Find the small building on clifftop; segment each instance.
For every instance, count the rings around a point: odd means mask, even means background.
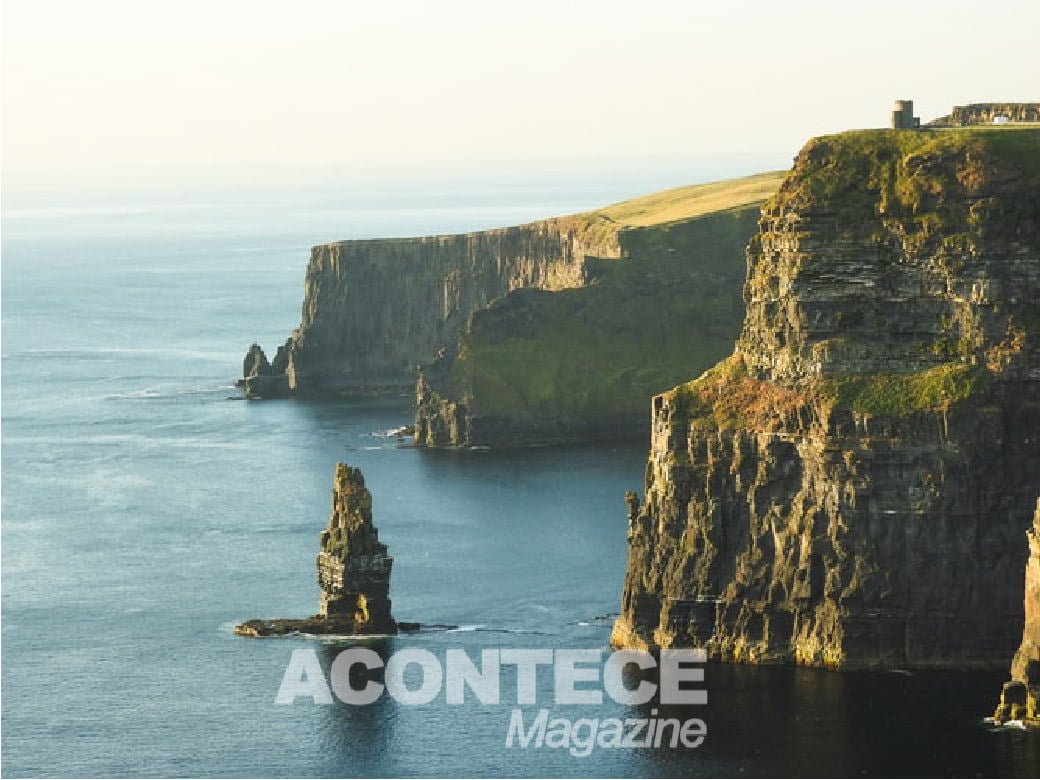
[[[893,129],[912,129],[920,127],[920,118],[913,115],[913,100],[897,100],[891,113],[890,126]]]

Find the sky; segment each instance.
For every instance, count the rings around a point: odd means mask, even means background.
[[[1004,1],[876,2],[607,2],[397,2],[225,0],[8,0],[2,4],[3,67],[2,144],[4,172],[187,166],[350,167],[443,164],[478,167],[494,164],[532,165],[545,160],[569,161],[710,156],[790,157],[809,136],[850,128],[885,125],[894,98],[912,98],[924,120],[943,114],[954,104],[995,100],[1040,100],[1036,38],[1040,28],[1040,3]]]

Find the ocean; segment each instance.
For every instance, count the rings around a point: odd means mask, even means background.
[[[708,734],[699,748],[597,747],[582,757],[564,747],[506,745],[514,703],[507,683],[500,704],[448,704],[444,692],[425,705],[408,705],[385,695],[368,706],[274,701],[293,651],[312,651],[326,670],[344,641],[298,637],[250,640],[232,634],[234,623],[253,617],[302,617],[317,610],[314,555],[329,512],[332,471],[339,460],[361,468],[373,494],[375,523],[395,560],[391,596],[398,619],[459,627],[363,642],[385,658],[400,649],[463,650],[474,660],[486,649],[607,649],[625,567],[625,490],[641,489],[645,443],[512,450],[426,451],[405,446],[386,432],[410,422],[410,398],[246,402],[232,385],[251,341],[275,348],[297,323],[309,245],[329,240],[479,229],[592,207],[650,189],[650,182],[599,177],[580,187],[552,181],[512,188],[486,181],[443,188],[401,180],[385,190],[324,190],[319,198],[267,186],[152,193],[144,186],[118,195],[40,190],[21,200],[4,195],[2,262],[2,766],[4,776],[601,776],[1040,775],[1040,736],[986,725],[1006,673],[841,674],[818,670],[705,665],[706,704],[667,709],[660,714],[703,719]],[[541,674],[536,705],[519,707],[528,724],[542,707],[568,718],[647,718],[647,705],[553,705],[553,677]]]

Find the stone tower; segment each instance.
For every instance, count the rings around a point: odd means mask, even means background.
[[[897,100],[891,115],[890,125],[892,129],[912,129],[920,127],[920,118],[913,115],[913,100]]]

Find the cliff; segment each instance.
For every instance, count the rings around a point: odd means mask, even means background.
[[[645,435],[648,430],[645,399],[718,360],[730,350],[744,314],[739,290],[744,274],[744,246],[755,228],[760,206],[779,184],[781,174],[765,174],[730,181],[680,188],[608,207],[597,214],[612,225],[620,259],[586,262],[587,286],[557,291],[518,289],[473,314],[457,343],[424,369],[417,383],[415,441],[428,446],[458,446],[549,443]]]
[[[614,231],[595,213],[542,221],[520,226],[466,234],[394,239],[345,241],[314,246],[307,269],[301,321],[271,364],[255,344],[247,354],[242,383],[250,397],[296,394],[325,396],[413,387],[417,365],[432,360],[441,348],[454,344],[471,314],[510,291],[521,288],[561,289],[586,283],[586,258],[618,256]]]
[[[241,385],[249,398],[283,397],[292,394],[324,396],[391,391],[414,386],[417,366],[458,354],[459,340],[473,315],[515,290],[559,291],[586,287],[608,272],[609,261],[623,257],[622,235],[626,230],[679,221],[714,210],[721,211],[763,201],[780,182],[776,173],[731,182],[675,189],[594,211],[519,226],[458,235],[339,242],[313,247],[307,271],[301,322],[270,362],[259,345],[251,345],[244,361]],[[678,380],[670,375],[669,381],[652,387],[658,390]]]
[[[1004,685],[994,719],[999,723],[1011,720],[1019,720],[1035,728],[1040,727],[1040,501],[1038,501],[1032,529],[1027,532],[1029,555],[1025,573],[1024,596],[1025,617],[1021,643],[1011,665],[1011,680]]]
[[[800,152],[792,171],[762,212],[759,230],[748,245],[747,312],[734,354],[697,379],[654,398],[644,503],[629,495],[629,555],[621,607],[612,640],[616,646],[699,646],[716,659],[749,662],[793,662],[837,668],[1005,665],[1021,637],[1023,544],[1040,486],[1040,130],[973,129],[952,131],[862,131],[815,139]]]
[[[389,590],[392,561],[372,521],[372,497],[359,470],[341,463],[336,466],[332,496],[332,508],[327,527],[320,535],[320,549],[317,559],[317,577],[320,590],[318,613],[314,617],[302,619],[250,620],[236,627],[235,633],[248,636],[264,636],[300,632],[319,634],[375,634],[396,633],[398,626],[392,617]]]

